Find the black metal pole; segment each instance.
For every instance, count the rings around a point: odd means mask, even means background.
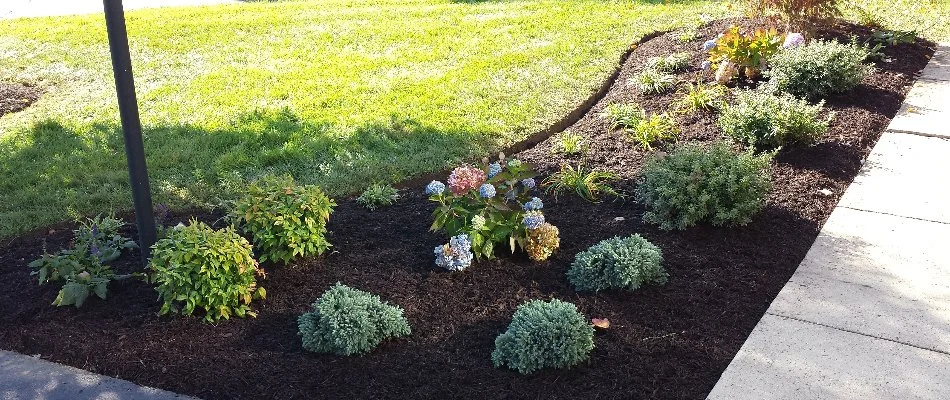
[[[107,30],[111,53],[120,115],[124,138],[137,226],[140,242],[143,263],[148,263],[151,247],[156,242],[156,230],[154,218],[152,214],[152,203],[140,122],[135,92],[123,6],[121,0],[103,0]]]

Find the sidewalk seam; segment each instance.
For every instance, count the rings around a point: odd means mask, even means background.
[[[836,208],[843,208],[852,210],[857,211],[877,214],[916,220],[924,222],[938,223],[939,224],[950,225],[950,222],[946,222],[933,220],[929,219],[908,216],[885,212],[864,209],[843,205],[839,204]]]
[[[950,352],[940,350],[921,346],[906,342],[883,337],[876,336],[856,331],[841,328],[829,325],[798,318],[766,311],[765,315],[769,315],[793,320],[801,322],[824,327],[840,331],[880,340],[896,343],[902,345],[949,356],[950,356]]]
[[[947,140],[950,140],[950,134],[940,134],[926,133],[907,130],[899,129],[887,128],[886,130],[887,132],[912,135],[919,136],[935,138]],[[950,82],[949,80],[945,82]]]

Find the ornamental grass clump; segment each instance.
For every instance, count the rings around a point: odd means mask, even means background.
[[[331,245],[326,238],[326,225],[336,204],[319,187],[311,185],[298,185],[289,177],[270,177],[251,184],[246,195],[235,203],[232,217],[240,226],[243,231],[251,236],[262,262],[269,261],[286,263],[298,256],[322,255]]]
[[[678,147],[668,155],[652,157],[644,167],[636,193],[637,200],[648,208],[643,217],[644,221],[656,224],[665,230],[689,228],[701,222],[708,222],[716,226],[744,225],[751,221],[752,217],[765,206],[765,198],[771,187],[770,164],[772,157],[771,153],[756,155],[750,152],[735,153],[728,143],[718,142],[706,148],[698,144],[688,144]]]
[[[658,247],[639,235],[632,235],[624,238],[616,237],[602,241],[577,255],[567,274],[568,279],[577,291],[598,291],[612,289],[635,290],[645,284],[661,285],[667,282],[668,275],[662,265],[662,252]]]
[[[735,92],[735,103],[724,108],[719,117],[718,122],[724,133],[735,141],[757,150],[769,150],[793,143],[809,144],[814,142],[829,129],[833,113],[829,113],[827,117],[821,118],[823,102],[814,105],[785,93],[774,94],[762,89]]]
[[[553,299],[549,301],[533,300],[521,304],[517,309],[507,330],[496,338],[494,351],[491,356],[493,362],[496,367],[506,366],[526,375],[545,368],[568,368],[588,360],[590,353],[594,347],[593,338],[594,330],[574,304]]]
[[[780,91],[802,98],[813,101],[833,95],[847,92],[855,88],[870,71],[871,67],[862,63],[868,56],[868,51],[863,47],[830,41],[814,40],[805,45],[779,52],[771,60],[771,65],[767,74],[770,78],[769,85]]]
[[[360,204],[373,211],[380,207],[394,204],[400,197],[397,189],[389,185],[381,184],[372,184],[355,200]]]
[[[378,296],[337,283],[321,295],[312,305],[312,311],[298,317],[298,327],[304,349],[319,353],[328,353],[346,356],[369,353],[386,339],[407,336],[411,333],[411,328],[400,307],[391,305],[381,300]]]
[[[159,314],[178,313],[187,316],[199,311],[204,313],[203,321],[212,322],[233,317],[257,316],[249,307],[252,300],[266,298],[266,291],[257,285],[257,277],[265,275],[252,256],[252,246],[230,227],[218,230],[193,219],[188,225],[170,229],[165,236],[152,247],[152,256],[149,267],[151,271],[150,279],[163,302]]]
[[[452,239],[451,243],[435,248],[436,265],[451,270],[462,270],[471,263],[469,251],[477,258],[493,258],[496,246],[508,246],[513,253],[520,247],[524,249],[528,242],[529,233],[544,224],[543,205],[540,199],[532,195],[537,185],[534,179],[534,172],[530,167],[515,159],[505,160],[503,153],[497,161],[480,167],[470,166],[461,166],[452,171],[447,181],[448,185],[438,181],[431,182],[425,189],[431,200],[439,204],[433,214],[432,231],[445,231]]]

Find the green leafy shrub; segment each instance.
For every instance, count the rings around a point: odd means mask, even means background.
[[[151,282],[157,284],[156,289],[163,301],[159,314],[178,313],[188,316],[197,311],[204,311],[204,321],[211,322],[229,318],[233,315],[239,317],[256,316],[249,306],[252,300],[266,298],[266,291],[257,285],[256,278],[263,275],[252,255],[252,248],[248,241],[239,235],[230,227],[217,231],[205,224],[192,219],[188,226],[181,226],[168,230],[167,236],[154,244],[150,264]]]
[[[303,347],[307,350],[320,353],[329,353],[342,355],[365,354],[374,349],[385,339],[406,336],[412,332],[401,308],[384,303],[378,296],[337,283],[318,298],[312,305],[313,311],[302,315],[298,318],[298,325]]]
[[[552,152],[567,155],[575,155],[582,154],[587,152],[587,144],[583,136],[569,132],[562,132],[555,140],[555,144],[552,148]]]
[[[495,339],[495,348],[491,357],[496,368],[505,365],[523,374],[529,374],[544,368],[568,368],[587,360],[591,351],[594,347],[593,338],[593,328],[573,304],[555,299],[550,301],[532,300],[519,305],[507,330]]]
[[[645,284],[666,284],[668,275],[662,265],[662,253],[659,248],[639,235],[632,235],[624,238],[618,237],[604,240],[582,252],[578,253],[567,274],[568,279],[577,291],[596,291],[614,289],[635,290]]]
[[[736,141],[756,149],[772,149],[792,143],[812,143],[828,130],[832,116],[821,118],[823,103],[812,105],[805,101],[784,93],[774,94],[764,90],[737,91],[735,104],[726,107],[720,115],[718,122],[724,133]]]
[[[610,130],[621,128],[632,128],[636,126],[645,118],[646,114],[642,108],[635,104],[619,104],[616,103],[607,105],[599,115],[608,121]]]
[[[710,111],[722,109],[725,104],[724,98],[726,93],[725,87],[720,85],[709,85],[697,82],[696,84],[689,84],[683,97],[677,102],[678,110],[690,113],[694,113],[698,111]]]
[[[311,185],[296,185],[290,177],[276,178],[270,177],[249,185],[247,194],[236,202],[232,215],[244,232],[251,235],[261,261],[288,262],[296,256],[318,255],[324,253],[331,245],[326,238],[326,225],[336,204],[319,187]]]
[[[746,224],[765,204],[765,198],[771,186],[769,167],[772,154],[735,153],[727,143],[717,142],[707,149],[697,144],[682,145],[666,156],[658,156],[649,160],[643,169],[641,180],[636,192],[638,201],[646,206],[648,211],[643,216],[644,221],[657,224],[663,229],[685,229],[705,220],[717,226]]]
[[[556,197],[561,194],[567,192],[573,192],[583,199],[592,202],[596,202],[600,201],[600,196],[604,194],[610,195],[616,197],[620,197],[619,193],[611,187],[611,183],[619,179],[617,175],[609,171],[589,170],[580,165],[576,168],[568,164],[564,164],[560,171],[548,177],[542,184],[545,188],[545,193],[553,193]]]
[[[635,128],[626,130],[626,132],[629,139],[639,144],[642,149],[649,150],[653,150],[653,144],[666,141],[675,141],[679,134],[679,129],[674,118],[670,115],[665,113],[663,114],[653,114],[647,119],[641,120]]]
[[[870,70],[869,66],[862,64],[868,55],[867,50],[861,47],[830,41],[814,40],[805,45],[780,52],[771,59],[771,67],[767,74],[770,78],[769,85],[781,91],[810,100],[825,98],[830,95],[847,92],[856,87]]]
[[[137,248],[135,242],[119,234],[119,230],[126,224],[115,217],[98,217],[81,222],[79,228],[74,231],[73,248],[62,250],[56,254],[44,253],[40,258],[29,263],[32,275],[36,276],[40,285],[52,282],[63,282],[63,286],[52,304],[59,306],[73,305],[79,309],[92,294],[102,299],[107,299],[108,286],[111,281],[127,278],[132,275],[116,275],[108,264],[120,257],[123,250]]]
[[[676,83],[676,77],[673,75],[664,73],[651,68],[647,68],[634,78],[634,84],[641,93],[646,94],[660,94],[671,90]]]
[[[399,197],[398,190],[389,185],[379,184],[373,184],[366,189],[356,201],[371,210],[376,210],[378,207],[391,205],[397,201]]]
[[[665,57],[656,57],[650,58],[647,62],[647,69],[651,69],[663,73],[670,73],[679,72],[685,70],[689,65],[690,54],[687,52],[679,52]]]
[[[719,83],[726,83],[735,75],[748,79],[757,79],[763,69],[769,61],[780,49],[784,39],[775,29],[759,29],[750,33],[743,33],[738,26],[732,26],[719,37],[708,41],[704,44],[704,48],[708,51],[710,63],[717,69],[716,78]]]

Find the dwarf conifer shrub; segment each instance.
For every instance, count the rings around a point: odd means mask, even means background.
[[[573,304],[555,299],[550,301],[532,300],[519,305],[507,330],[495,339],[495,348],[491,357],[496,368],[505,365],[523,374],[528,374],[544,368],[568,368],[587,360],[593,347],[593,328]]]
[[[602,241],[584,251],[577,254],[575,260],[567,273],[568,279],[577,291],[595,291],[614,289],[635,290],[645,284],[666,284],[668,275],[662,265],[662,252],[658,247],[639,235],[632,235],[627,237],[616,237]]]
[[[765,204],[765,197],[771,187],[769,167],[772,155],[768,153],[757,155],[750,153],[735,153],[727,143],[717,142],[707,149],[697,144],[688,144],[678,147],[668,155],[654,157],[645,164],[636,194],[638,201],[646,206],[647,210],[643,218],[646,222],[657,224],[663,229],[685,229],[701,222],[708,222],[717,226],[746,224]]]
[[[764,90],[737,91],[735,103],[726,107],[719,116],[719,124],[725,133],[737,142],[758,150],[767,150],[793,143],[812,143],[828,130],[833,114],[825,118],[821,117],[823,102],[814,105],[785,93],[774,94]]]
[[[206,322],[213,322],[222,318],[256,316],[249,306],[253,298],[263,299],[267,292],[257,285],[256,278],[263,275],[252,255],[252,246],[231,227],[219,230],[192,219],[189,225],[170,229],[165,237],[158,241],[153,247],[150,265],[151,272],[150,281],[157,284],[156,289],[163,303],[159,314],[178,313],[187,316],[201,310]]]
[[[329,353],[343,355],[363,354],[375,349],[384,339],[406,336],[411,333],[411,329],[400,308],[382,301],[378,296],[337,283],[323,294],[313,305],[313,311],[302,315],[298,319],[298,326],[303,346],[307,350],[320,353]]]
[[[868,56],[868,51],[860,46],[844,44],[832,41],[813,40],[806,45],[793,48],[777,53],[770,61],[770,70],[766,73],[770,78],[769,85],[783,92],[812,101],[828,97],[830,95],[847,92],[856,87],[871,69],[862,63]]]
[[[326,225],[336,203],[325,194],[319,187],[311,185],[297,185],[290,177],[272,178],[263,179],[249,186],[247,194],[236,202],[232,215],[244,232],[251,235],[261,261],[288,262],[296,256],[320,255],[332,246],[326,239]]]

